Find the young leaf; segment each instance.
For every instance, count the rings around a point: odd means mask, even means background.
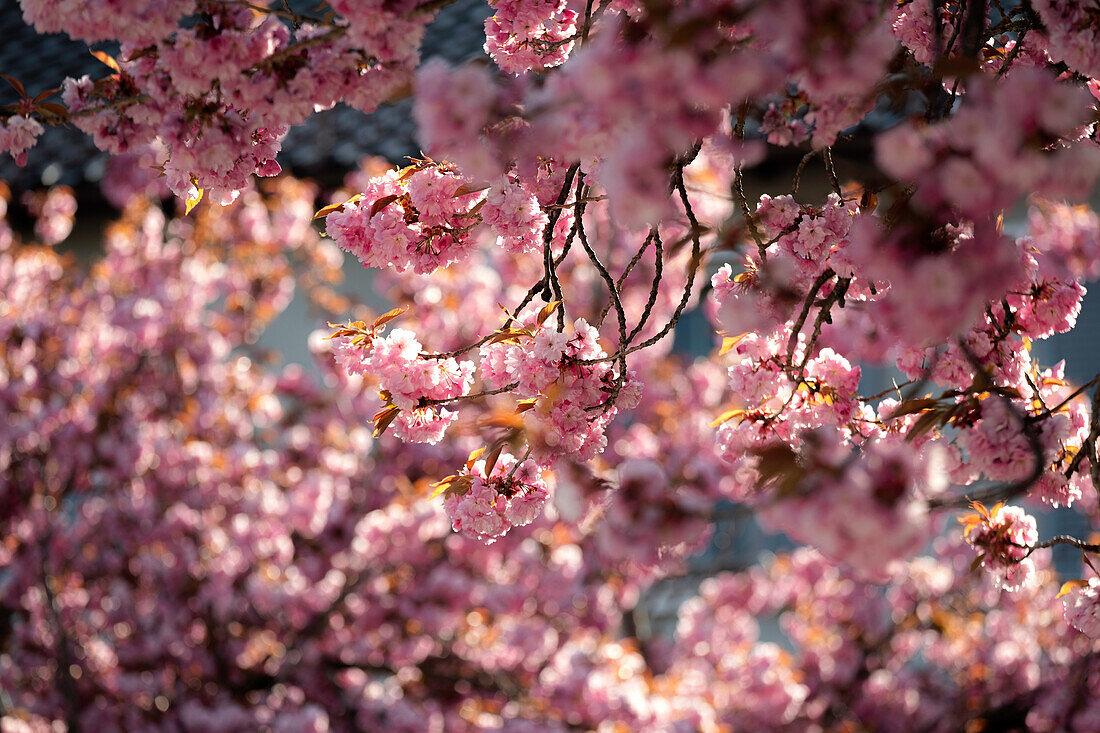
[[[504,442],[498,440],[498,443],[494,449],[489,453],[485,460],[485,476],[487,477],[491,475],[499,459],[504,447]]]
[[[1064,596],[1070,593],[1075,589],[1083,588],[1088,586],[1088,581],[1079,579],[1080,580],[1071,580],[1064,583],[1056,596],[1056,599]]]
[[[711,423],[711,427],[716,427],[728,421],[737,417],[741,417],[745,415],[746,411],[742,409],[732,409],[723,413]]]
[[[541,326],[555,311],[560,305],[562,301],[557,300],[555,301],[551,301],[541,308],[536,318],[537,324]]]
[[[890,414],[886,420],[892,420],[910,414],[914,414],[922,412],[935,406],[938,401],[933,398],[927,397],[907,400],[898,405]]]
[[[195,198],[188,198],[186,201],[185,214],[189,214],[202,199],[204,194],[204,189],[199,188]]]
[[[375,428],[374,437],[377,438],[381,436],[398,415],[401,411],[400,408],[391,405],[378,412],[374,417]]]
[[[466,462],[466,466],[467,470],[472,470],[474,465],[479,458],[485,452],[486,448],[483,446],[471,452]]]
[[[68,114],[68,109],[64,106],[60,104],[52,102],[41,102],[37,104],[37,109],[41,111],[43,110],[57,117],[66,117]]]
[[[465,184],[461,185],[456,190],[452,197],[456,198],[473,193],[484,191],[490,188],[489,184],[477,184],[469,185]]]
[[[393,320],[405,312],[406,308],[395,308],[376,318],[372,327],[377,328]]]
[[[357,202],[363,198],[362,194],[356,194],[346,201],[339,203],[330,204],[322,208],[314,214],[313,219],[323,218],[336,211],[342,211],[345,206]]]
[[[379,198],[375,201],[370,210],[369,216],[372,217],[387,206],[400,198],[400,195],[390,195]]]
[[[727,353],[737,346],[743,339],[752,332],[746,332],[736,336],[731,337],[729,336],[723,338],[722,346],[719,351],[719,355],[723,355]]]
[[[7,81],[15,90],[20,96],[25,98],[28,96],[22,83],[16,79],[6,74],[0,74],[0,77]]]
[[[40,93],[34,97],[33,102],[38,103],[46,99],[50,96],[60,91],[60,86],[52,89],[48,89]]]
[[[427,499],[431,500],[434,499],[447,491],[450,486],[452,481],[458,478],[456,475],[449,475],[443,479],[433,484],[432,483],[433,490]]]
[[[108,54],[102,51],[97,50],[93,50],[89,53],[101,62],[116,72],[121,73],[120,67],[116,60]]]

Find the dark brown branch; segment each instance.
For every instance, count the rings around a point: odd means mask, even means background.
[[[653,234],[655,250],[655,272],[648,298],[638,323],[627,337],[627,345],[641,332],[650,317],[658,295],[663,273],[663,247],[659,232],[654,228]]]
[[[814,282],[804,301],[803,306],[793,326],[787,345],[787,366],[790,367],[793,363],[794,355],[800,333],[808,317],[810,310],[814,304],[817,294],[821,289],[836,273],[831,269],[825,269]]]
[[[653,227],[647,235],[642,244],[628,263],[624,270],[616,280],[616,287],[621,290],[622,286],[629,274],[641,259],[644,253],[651,243],[657,227]],[[602,309],[596,324],[597,328],[602,324],[610,310],[611,306],[611,300]]]
[[[485,397],[512,391],[519,386],[519,382],[514,382],[499,388],[450,398],[440,399],[429,399],[423,398],[419,401],[418,406],[429,406],[449,404],[451,403],[479,399]]]
[[[1052,547],[1056,545],[1068,545],[1076,548],[1084,552],[1100,553],[1100,544],[1090,544],[1068,535],[1058,535],[1044,542],[1029,547],[1025,557],[1029,556],[1037,550]]]

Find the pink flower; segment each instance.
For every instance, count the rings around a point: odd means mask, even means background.
[[[1087,584],[1075,586],[1062,600],[1066,622],[1082,633],[1092,638],[1100,638],[1100,579],[1093,577],[1088,580]]]
[[[1033,576],[1034,566],[1029,549],[1037,543],[1038,537],[1035,519],[1025,513],[1023,509],[999,503],[989,510],[975,501],[972,505],[976,513],[959,519],[965,526],[964,537],[979,554],[981,565],[991,571],[1005,590],[1016,591],[1028,584]]]
[[[14,115],[5,119],[0,119],[0,152],[7,152],[14,158],[17,165],[22,166],[26,164],[26,151],[35,145],[37,138],[44,132],[44,128],[37,120],[19,115]]]

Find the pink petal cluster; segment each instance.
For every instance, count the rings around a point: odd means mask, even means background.
[[[454,530],[490,545],[514,527],[526,526],[538,518],[549,495],[547,486],[541,475],[543,470],[534,460],[519,461],[508,453],[502,453],[487,476],[485,460],[480,460],[458,476],[465,481],[462,489],[449,492],[444,501],[444,507]]]
[[[495,13],[485,21],[485,50],[499,67],[506,72],[519,73],[562,65],[568,57],[575,41],[577,12],[568,7],[567,0],[498,0],[495,4]]]
[[[1038,542],[1036,520],[1019,507],[998,505],[987,511],[982,508],[967,527],[966,540],[979,554],[981,565],[993,573],[1004,590],[1016,591],[1031,582],[1035,573],[1034,563],[1029,556],[1029,549]]]
[[[370,374],[377,379],[386,403],[401,411],[395,418],[395,434],[404,440],[434,444],[440,441],[446,428],[457,418],[457,414],[438,406],[468,394],[473,380],[474,364],[468,361],[459,362],[452,357],[442,359],[424,358],[421,354],[422,348],[414,333],[397,327],[388,336],[375,338],[354,345],[348,337],[339,342],[336,352],[339,364],[351,374]]]
[[[54,245],[66,239],[72,231],[77,207],[77,201],[71,188],[63,186],[56,186],[44,192],[28,193],[24,195],[23,200],[32,216],[35,216],[35,235],[43,244]]]
[[[893,563],[919,552],[931,537],[928,501],[948,486],[942,458],[933,446],[922,454],[913,452],[902,441],[886,440],[864,445],[859,456],[848,456],[835,437],[831,440],[822,432],[807,437],[807,448],[802,454],[801,465],[806,474],[772,507],[764,507],[761,517],[773,528],[784,531],[794,539],[817,547],[827,556],[852,566],[862,577],[880,580],[888,577]]]
[[[1085,635],[1094,638],[1100,638],[1100,579],[1093,577],[1082,587],[1074,588],[1062,600],[1066,622]]]
[[[1011,205],[1023,194],[1035,192],[1055,198],[1079,199],[1086,195],[1100,174],[1100,154],[1092,144],[1073,144],[1076,129],[1088,122],[1093,100],[1086,90],[1059,82],[1046,70],[1025,67],[994,85],[983,79],[976,80],[961,108],[945,122],[917,129],[907,122],[876,138],[876,159],[881,169],[900,181],[920,181],[914,202],[931,211],[945,206],[960,211],[964,216],[978,218]],[[1069,138],[1065,144],[1050,147],[1044,140]]]
[[[1048,39],[1050,56],[1057,61],[1063,61],[1072,68],[1091,78],[1100,78],[1100,31],[1097,27],[1094,9],[1072,0],[1035,0],[1034,8],[1043,22]]]
[[[7,153],[11,155],[19,167],[25,165],[27,157],[27,151],[34,146],[39,136],[44,132],[44,128],[37,120],[19,115],[13,115],[4,119],[0,119],[0,153]]]
[[[392,267],[400,271],[411,268],[418,273],[430,272],[468,257],[475,245],[469,232],[478,221],[475,207],[482,197],[481,193],[469,191],[468,181],[445,166],[431,164],[415,165],[402,173],[394,170],[371,179],[361,197],[328,214],[326,221],[326,231],[342,249],[355,255],[365,266],[379,268]]]
[[[599,343],[599,332],[583,319],[576,319],[571,336],[543,325],[515,341],[498,341],[481,347],[481,374],[487,385],[495,389],[515,382],[515,394],[521,398],[534,400],[533,406],[524,413],[527,430],[532,437],[536,456],[568,456],[587,461],[602,451],[606,445],[605,430],[620,410],[633,408],[640,398],[641,385],[633,375],[619,373]]]
[[[498,242],[505,250],[515,253],[527,253],[539,251],[543,245],[542,238],[543,231],[549,222],[549,217],[540,207],[538,199],[523,188],[518,182],[505,180],[491,187],[481,211],[482,220],[498,237]]]

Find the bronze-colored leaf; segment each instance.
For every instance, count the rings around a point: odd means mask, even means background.
[[[380,437],[392,423],[401,411],[400,408],[391,405],[381,411],[374,416],[375,429],[374,436],[376,438]]]
[[[464,184],[459,186],[459,187],[452,196],[454,198],[478,192],[484,191],[490,188],[489,184],[486,183],[482,184]]]
[[[394,308],[374,320],[373,327],[377,328],[393,320],[398,317],[407,310],[404,308]]]
[[[483,446],[471,452],[469,455],[465,465],[467,470],[472,470],[475,463],[486,450],[487,449]]]
[[[13,77],[6,74],[0,74],[0,78],[2,78],[10,84],[20,96],[25,98],[28,96],[22,83]]]
[[[357,202],[363,198],[363,194],[356,194],[346,201],[337,203],[330,204],[322,208],[313,215],[313,220],[326,217],[330,214],[336,211],[341,211],[347,205]]]
[[[116,72],[121,73],[120,67],[116,60],[108,54],[99,50],[93,50],[89,52],[98,60]]]
[[[60,91],[60,87],[56,87],[58,88],[49,89],[39,93],[39,94],[34,97],[33,102],[38,103],[44,100]]]
[[[372,217],[387,206],[401,197],[399,194],[395,194],[382,197],[376,200],[373,204],[370,210],[370,217]]]
[[[497,441],[497,446],[485,457],[485,468],[484,473],[486,477],[489,477],[492,473],[501,455],[504,445],[504,441]]]
[[[935,428],[942,415],[935,411],[928,411],[920,417],[906,436],[906,441],[911,441]]]
[[[38,110],[43,110],[53,115],[60,117],[66,117],[68,114],[68,109],[64,106],[60,104],[51,102],[42,102],[37,105]]]
[[[938,401],[933,398],[927,397],[907,400],[899,404],[890,414],[886,420],[892,420],[905,415],[923,412],[937,405]]]
[[[559,299],[548,303],[541,308],[536,318],[537,324],[541,326],[555,311],[562,303]]]

